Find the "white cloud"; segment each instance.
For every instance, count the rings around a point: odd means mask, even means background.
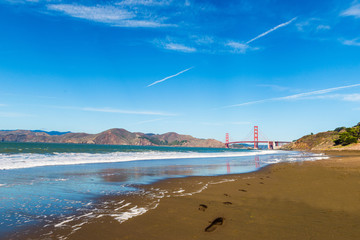
[[[360,102],[360,94],[356,93],[354,94],[350,94],[342,95],[343,100],[348,101],[356,102]]]
[[[193,67],[186,69],[179,72],[175,74],[164,78],[160,80],[156,81],[152,83],[147,86],[148,87],[152,86],[165,81],[169,79],[177,76],[192,69]]]
[[[123,9],[121,9],[111,6],[103,6],[99,5],[95,6],[87,6],[71,4],[50,4],[46,6],[48,9],[62,12],[67,14],[73,17],[86,19],[89,20],[107,23],[113,23],[120,20],[130,19],[136,16],[134,14]]]
[[[326,23],[326,21],[320,18],[307,18],[309,19],[304,19],[304,20],[297,23],[296,24],[298,31],[303,32],[315,32],[326,31],[331,29],[331,26]]]
[[[229,41],[229,42],[224,45],[231,47],[235,52],[241,53],[244,53],[250,48],[249,45],[238,42],[233,41]]]
[[[149,6],[167,6],[171,4],[173,2],[170,0],[124,0],[115,4],[117,5],[132,6],[136,5]]]
[[[359,38],[355,38],[357,39],[347,40],[342,40],[342,44],[350,46],[360,46],[360,43]]]
[[[237,104],[226,106],[225,107],[225,108],[234,107],[244,106],[249,105],[273,101],[278,101],[304,99],[304,98],[313,96],[320,95],[340,90],[350,88],[359,87],[360,85],[360,84],[355,84],[353,85],[342,86],[338,87],[325,89],[314,91],[297,94],[286,96],[284,97],[272,98],[260,100],[248,102]],[[344,98],[344,100],[349,99],[351,99],[350,95],[349,98]],[[355,100],[354,95],[352,96]]]
[[[335,94],[320,96],[315,97],[318,99],[338,99],[343,101],[356,102],[360,102],[360,94],[356,93],[352,93],[354,94]]]
[[[360,18],[360,4],[355,4],[353,5],[349,8],[342,12],[341,12],[340,16],[351,16],[356,18]]]
[[[321,31],[329,30],[332,28],[328,25],[325,25],[321,24],[317,26],[316,29],[316,30]]]
[[[274,31],[282,27],[284,27],[288,25],[297,19],[297,17],[295,17],[287,22],[280,24],[265,32],[246,42],[246,44],[248,44],[260,38],[265,36]]]
[[[211,54],[222,53],[243,54],[249,51],[258,50],[259,48],[250,46],[244,43],[232,40],[227,39],[217,38],[213,36],[203,35],[205,36],[196,35],[192,35],[185,39],[179,39],[167,36],[164,40],[155,40],[151,42],[158,47],[169,50],[182,52],[189,53],[198,52]],[[189,43],[187,45],[183,43],[183,42]]]
[[[191,38],[197,45],[206,45],[213,44],[215,42],[214,37],[205,35],[203,36],[196,35],[192,35]]]
[[[184,44],[174,43],[165,43],[164,42],[163,47],[168,50],[172,50],[177,51],[190,53],[191,52],[196,52],[196,48],[183,45]]]
[[[172,24],[168,24],[162,23],[159,19],[146,17],[128,10],[122,8],[109,5],[105,5],[87,6],[75,4],[48,4],[46,9],[54,11],[61,12],[72,17],[84,19],[91,21],[110,24],[111,26],[124,27],[147,27],[151,28],[162,27],[166,27],[175,26]]]

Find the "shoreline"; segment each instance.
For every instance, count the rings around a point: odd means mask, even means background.
[[[161,189],[163,194],[159,200],[160,204],[141,215],[129,219],[121,224],[113,218],[106,216],[88,222],[72,233],[65,229],[54,229],[53,235],[47,235],[48,239],[61,235],[69,239],[192,239],[217,239],[221,238],[236,239],[240,238],[251,239],[258,239],[263,238],[274,239],[356,239],[360,234],[360,156],[359,152],[339,153],[330,154],[330,159],[314,161],[291,163],[278,163],[267,166],[255,172],[207,177],[191,177],[167,179],[143,187],[145,191],[151,189]],[[109,198],[105,197],[100,201],[120,201],[122,198],[113,196]],[[28,234],[26,239],[39,239],[39,235]]]

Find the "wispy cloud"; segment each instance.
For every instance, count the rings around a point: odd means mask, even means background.
[[[171,4],[172,2],[172,0],[124,0],[115,4],[117,5],[134,6],[138,5],[147,6],[167,6]]]
[[[341,41],[343,45],[354,46],[360,46],[360,43],[359,38],[354,38],[356,39],[348,40],[341,40]]]
[[[165,81],[172,78],[177,76],[192,69],[194,67],[190,67],[175,74],[164,78],[160,80],[156,81],[152,83],[147,86],[148,87],[152,86]]]
[[[85,19],[91,21],[109,24],[109,25],[119,27],[146,27],[150,28],[165,27],[175,26],[176,25],[163,23],[160,18],[146,16],[134,11],[115,6],[109,5],[101,5],[89,6],[74,4],[48,4],[47,7],[48,10],[60,12],[75,18]]]
[[[341,12],[340,16],[351,16],[356,18],[360,18],[360,5],[358,2],[357,4],[353,4],[350,8],[347,9],[342,12]]]
[[[151,43],[160,48],[173,51],[188,53],[192,53],[197,51],[197,49],[193,46],[186,45],[192,41],[185,41],[187,43],[184,43],[184,40],[183,38],[182,40],[167,36],[165,39],[156,39],[152,41],[151,42]]]
[[[324,31],[329,30],[332,28],[328,25],[321,24],[317,26],[316,29],[318,31]]]
[[[360,94],[356,93],[352,94],[348,94],[344,95],[341,96],[343,100],[348,101],[356,102],[360,102]]]
[[[351,93],[353,94],[336,94],[322,95],[318,96],[308,97],[305,99],[338,99],[343,101],[354,102],[360,102],[360,94],[356,93]]]
[[[287,22],[280,24],[265,32],[246,42],[246,44],[248,44],[258,39],[263,37],[276,30],[282,27],[284,27],[288,25],[297,19],[297,17],[294,17],[294,18],[290,20]]]
[[[183,52],[188,52],[188,53],[192,52],[196,52],[196,48],[183,45],[184,44],[174,43],[165,43],[164,46],[165,49],[170,50],[178,51]]]
[[[158,39],[151,42],[158,47],[163,49],[181,52],[190,53],[198,52],[202,53],[213,54],[222,53],[243,54],[251,50],[258,50],[259,48],[250,46],[242,42],[237,41],[230,39],[224,39],[206,35],[202,36],[196,35],[192,35],[187,38],[180,39],[169,37],[169,36],[162,40]]]
[[[326,20],[319,18],[307,18],[309,19],[304,19],[301,21],[296,23],[295,26],[296,26],[298,31],[303,32],[310,32],[315,33],[324,32],[331,29],[331,27]]]
[[[286,96],[284,97],[272,98],[260,100],[248,102],[237,104],[226,106],[224,108],[237,107],[249,105],[260,103],[268,102],[273,101],[295,100],[311,96],[320,95],[336,91],[349,88],[359,87],[360,85],[360,84],[353,84],[355,85],[339,86],[341,87],[330,88],[314,91],[297,94]]]
[[[245,53],[250,47],[249,45],[242,43],[233,41],[229,41],[226,45],[234,49],[234,51],[236,51],[240,53]]]

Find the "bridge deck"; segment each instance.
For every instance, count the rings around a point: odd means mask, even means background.
[[[250,141],[241,141],[229,142],[228,144],[244,143],[273,143],[271,142],[280,143],[290,143],[292,142],[284,141],[252,141],[248,140]]]

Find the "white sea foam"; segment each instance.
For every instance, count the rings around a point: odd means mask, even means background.
[[[70,216],[72,217],[69,217],[65,220],[59,223],[54,225],[56,227],[61,227],[65,225],[65,224],[74,220],[75,218],[75,216]]]
[[[125,212],[118,214],[111,214],[110,216],[114,217],[115,219],[121,223],[127,221],[127,220],[136,216],[142,215],[142,214],[146,213],[149,209],[142,207],[140,207],[134,206],[126,212]]]
[[[330,157],[323,154],[315,154],[309,153],[311,154],[300,154],[280,156],[273,158],[268,159],[264,161],[261,162],[267,164],[272,164],[282,162],[291,162],[310,161],[315,161],[320,160],[327,159]]]
[[[189,196],[200,193],[209,187],[209,185],[214,185],[227,182],[232,182],[236,180],[234,179],[223,179],[223,180],[216,182],[209,182],[203,185],[199,190],[192,192],[186,193],[183,191],[179,192],[181,191],[175,191],[172,193],[181,193],[177,195],[175,195],[173,196],[180,197],[185,196]],[[170,195],[167,197],[171,197]]]
[[[206,158],[227,157],[233,157],[248,156],[274,154],[281,152],[279,151],[272,151],[263,150],[259,151],[229,152],[202,153],[198,152],[162,152],[158,151],[136,152],[117,152],[101,154],[97,153],[96,154],[90,153],[72,153],[50,154],[35,154],[31,153],[15,154],[0,154],[0,170],[37,167],[43,166],[66,165],[86,164],[93,163],[102,163],[121,162],[143,160],[172,159]]]

